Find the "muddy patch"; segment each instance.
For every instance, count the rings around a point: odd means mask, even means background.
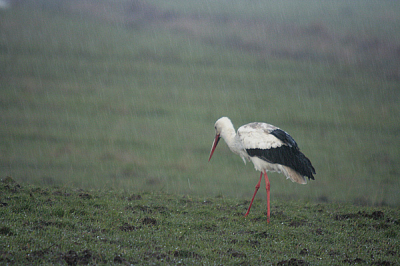
[[[142,219],[141,222],[144,225],[153,225],[151,226],[157,225],[157,220],[153,218],[147,217],[146,217]]]
[[[142,198],[142,196],[138,194],[139,195],[135,194],[132,194],[131,196],[126,199],[129,201],[141,200]]]
[[[278,266],[294,266],[307,265],[309,264],[305,261],[300,259],[292,258],[288,260],[284,260],[277,263]]]
[[[357,213],[338,214],[335,216],[335,220],[339,220],[337,221],[352,219],[367,218],[376,220],[380,220],[384,218],[384,213],[381,211],[375,211],[371,213],[370,214],[364,211],[363,212],[360,211]]]
[[[67,252],[62,254],[61,257],[68,265],[85,265],[90,263],[93,262],[94,264],[99,263],[105,263],[105,261],[101,260],[101,258],[94,255],[93,254],[90,250],[84,250],[80,252],[77,252],[73,250],[71,250]]]
[[[140,227],[134,226],[127,223],[124,223],[123,225],[119,227],[120,230],[126,232],[134,231],[138,229],[140,229]]]
[[[248,256],[245,253],[234,249],[229,248],[231,249],[228,249],[226,253],[230,256],[236,258],[245,258]]]

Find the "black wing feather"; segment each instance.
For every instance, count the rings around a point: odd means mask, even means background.
[[[314,180],[315,169],[312,165],[310,160],[300,151],[296,143],[286,132],[286,137],[289,136],[290,138],[286,140],[290,142],[292,146],[283,145],[279,147],[275,148],[265,149],[246,149],[247,153],[252,157],[255,156],[270,163],[279,164],[289,167],[301,174],[302,176],[306,176],[310,179]],[[281,132],[277,132],[278,136],[282,137]],[[280,137],[279,139],[283,141]]]
[[[282,141],[282,142],[290,147],[295,147],[293,148],[299,149],[297,144],[293,138],[286,132],[280,129],[276,129],[272,131],[269,133],[273,135],[277,138]]]

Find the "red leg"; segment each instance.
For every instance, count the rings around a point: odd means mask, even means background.
[[[258,183],[255,188],[255,192],[254,193],[248,209],[245,215],[245,217],[249,214],[253,201],[257,192],[260,187],[261,179],[262,179],[262,175],[263,173],[261,172],[260,178]]]
[[[267,223],[271,222],[270,221],[270,183],[266,172],[265,170],[263,171],[264,175],[266,184],[267,198]]]

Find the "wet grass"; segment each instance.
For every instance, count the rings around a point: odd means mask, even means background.
[[[270,53],[257,53],[253,46],[242,42],[248,33],[241,24],[232,22],[237,16],[253,30],[254,19],[245,16],[255,8],[247,9],[240,15],[230,10],[222,27],[199,33],[193,28],[176,28],[166,23],[139,27],[99,16],[85,17],[82,13],[66,12],[49,8],[33,8],[23,4],[1,13],[0,78],[0,167],[3,176],[9,175],[21,183],[101,189],[123,189],[127,194],[141,191],[214,197],[220,195],[242,199],[251,197],[258,175],[250,164],[246,166],[222,144],[209,164],[207,160],[213,136],[213,124],[220,116],[229,116],[236,126],[253,121],[266,121],[291,133],[317,170],[316,181],[302,187],[287,181],[280,175],[271,173],[272,199],[296,199],[355,203],[361,205],[399,205],[399,150],[394,148],[398,142],[399,124],[399,82],[396,70],[389,76],[377,71],[388,56],[384,53],[395,51],[398,44],[397,16],[391,16],[394,3],[389,6],[370,14],[368,5],[358,9],[350,8],[359,24],[367,25],[360,41],[350,40],[345,50],[352,59],[362,56],[357,51],[375,37],[376,29],[384,27],[388,35],[378,36],[377,49],[386,56],[381,61],[366,59],[360,64],[342,61],[332,41],[319,43],[341,60],[330,60],[323,56],[310,56],[301,49],[281,50]],[[306,28],[294,27],[299,20],[291,11],[272,25],[278,31],[288,29],[304,44],[310,36],[292,32],[306,30],[310,34],[310,20],[299,24]],[[179,22],[199,22],[193,11],[204,12],[194,6],[184,11],[166,2],[161,7],[168,11],[176,9]],[[314,29],[320,35],[322,30],[333,30],[319,16],[323,23]],[[332,24],[334,35],[346,37],[344,29]],[[287,37],[274,40],[283,47],[289,43]],[[222,10],[214,9],[209,14],[213,20]],[[268,10],[280,14],[282,6]],[[350,35],[359,28],[346,28]],[[275,47],[259,46],[267,51]],[[235,34],[232,24],[240,28]],[[305,3],[310,10],[317,10]],[[386,20],[378,24],[386,14]]]
[[[356,207],[350,204],[314,203],[302,201],[290,201],[272,200],[271,222],[267,225],[265,203],[257,199],[248,218],[243,217],[249,202],[241,200],[222,197],[195,197],[158,193],[145,193],[128,194],[124,192],[87,190],[65,187],[43,187],[19,184],[9,177],[1,179],[0,222],[0,263],[9,265],[78,264],[181,264],[202,265],[206,264],[275,265],[341,265],[345,264],[394,265],[399,263],[400,245],[398,236],[400,231],[400,210],[386,207]]]

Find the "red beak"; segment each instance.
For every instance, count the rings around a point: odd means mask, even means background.
[[[220,135],[218,134],[217,133],[213,142],[212,147],[209,158],[209,160],[208,160],[209,162],[213,154],[220,139]]]

